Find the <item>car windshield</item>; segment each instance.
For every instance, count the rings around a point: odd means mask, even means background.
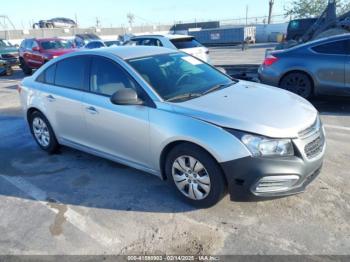
[[[205,63],[189,55],[181,53],[172,53],[170,54],[165,54],[128,60],[129,64],[143,77],[164,100],[175,102],[180,102],[192,99],[229,86],[237,82]]]
[[[176,48],[181,49],[191,48],[202,47],[202,45],[197,41],[193,38],[179,38],[177,39],[171,39],[171,41],[175,46]]]
[[[68,49],[73,48],[73,43],[67,40],[48,40],[50,41],[45,41],[41,42],[41,47],[46,50],[53,49]]]
[[[2,40],[0,40],[0,46],[1,48],[8,47],[12,47],[12,46],[9,42]]]

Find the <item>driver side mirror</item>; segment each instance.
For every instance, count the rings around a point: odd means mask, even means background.
[[[143,103],[144,102],[140,99],[139,98],[137,93],[134,89],[130,88],[122,88],[115,92],[110,99],[113,104],[120,105],[142,105]]]

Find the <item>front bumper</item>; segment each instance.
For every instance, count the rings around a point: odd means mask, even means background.
[[[11,58],[0,58],[5,61],[6,61],[7,64],[11,66],[14,66],[19,65],[19,61],[18,57],[15,57]]]
[[[251,201],[265,199],[271,199],[300,193],[305,191],[306,187],[320,174],[323,162],[323,155],[311,163],[307,163],[302,159],[296,156],[292,157],[278,159],[260,158],[247,157],[240,159],[227,162],[221,164],[223,170],[228,182],[229,192],[232,200],[239,201]],[[298,181],[291,187],[284,191],[272,192],[257,193],[255,189],[258,183],[262,178],[267,177],[295,176],[295,175],[299,177]]]
[[[220,164],[228,182],[229,190],[232,200],[244,201],[262,199],[268,199],[291,195],[303,192],[306,188],[320,173],[323,163],[326,147],[325,131],[319,118],[309,127],[299,132],[299,138],[293,139],[293,143],[295,156],[270,158],[266,157],[247,157],[226,162]]]

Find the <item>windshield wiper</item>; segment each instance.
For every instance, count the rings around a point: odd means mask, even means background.
[[[188,100],[202,96],[202,94],[198,93],[184,93],[186,94],[181,94],[174,97],[170,98],[165,101],[170,102],[178,100],[184,100],[182,99]]]
[[[237,82],[229,82],[231,83],[223,84],[216,85],[206,91],[202,93],[203,96],[216,91],[221,89],[226,88],[236,83]]]

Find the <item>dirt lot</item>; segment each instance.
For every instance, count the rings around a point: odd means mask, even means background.
[[[308,189],[304,194],[272,201],[244,203],[230,202],[227,197],[215,207],[205,210],[196,210],[178,200],[169,186],[157,178],[133,169],[100,158],[67,148],[63,148],[60,154],[50,156],[41,151],[34,142],[22,117],[16,90],[16,85],[23,75],[17,71],[14,77],[0,77],[0,254],[137,254],[141,253],[158,254],[266,254],[350,254],[350,100],[319,100],[313,102],[321,112],[327,132],[328,150],[322,174]]]

